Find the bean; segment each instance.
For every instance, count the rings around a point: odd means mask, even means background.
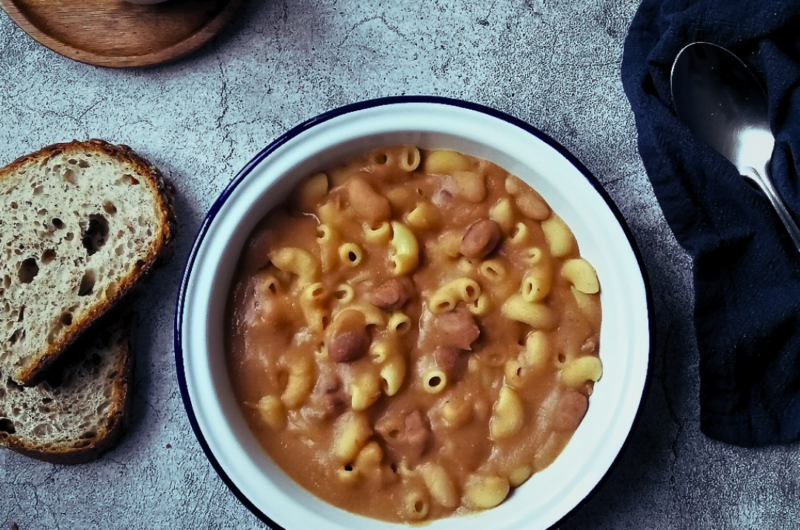
[[[347,331],[338,335],[332,340],[328,350],[328,355],[334,362],[341,363],[348,363],[356,360],[363,356],[368,350],[370,340],[366,330],[357,330],[352,331]]]
[[[390,280],[382,284],[376,289],[365,296],[366,300],[381,309],[391,311],[400,309],[414,293],[414,287],[412,281],[405,277]]]
[[[483,258],[490,254],[498,245],[502,237],[501,229],[496,221],[489,219],[483,219],[473,223],[467,228],[460,245],[460,252],[465,256],[469,258]]]

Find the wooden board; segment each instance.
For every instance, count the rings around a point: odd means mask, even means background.
[[[170,0],[164,3],[151,5],[139,5],[117,0],[0,0],[0,5],[14,22],[37,41],[54,51],[77,61],[105,67],[132,67],[154,65],[175,59],[196,49],[213,37],[232,19],[245,0]]]

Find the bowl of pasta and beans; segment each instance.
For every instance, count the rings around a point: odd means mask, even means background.
[[[455,520],[465,528],[549,528],[568,514],[594,490],[614,464],[635,421],[646,382],[651,344],[651,300],[639,253],[619,212],[590,173],[552,139],[525,123],[486,107],[442,98],[404,97],[369,101],[329,112],[297,127],[264,149],[236,176],[206,217],[186,266],[176,313],[176,358],[182,394],[194,430],[215,469],[240,500],[267,523],[286,528],[392,528],[422,521],[443,529]]]

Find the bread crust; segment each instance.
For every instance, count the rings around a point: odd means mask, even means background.
[[[104,429],[98,431],[91,440],[76,440],[72,443],[54,447],[40,448],[35,444],[17,436],[0,431],[0,444],[16,452],[35,459],[55,464],[70,465],[84,463],[95,459],[115,446],[128,427],[133,394],[135,333],[137,317],[133,313],[122,318],[123,334],[125,353],[117,365],[118,374],[114,379],[114,400],[106,414],[109,419]]]
[[[134,284],[150,271],[175,235],[177,225],[174,208],[174,188],[164,180],[163,176],[157,168],[126,145],[114,145],[98,138],[82,142],[75,140],[71,142],[54,144],[19,158],[0,170],[0,181],[5,180],[16,171],[25,165],[40,162],[58,154],[72,154],[99,153],[131,165],[139,175],[146,180],[162,218],[158,233],[153,236],[153,241],[141,264],[131,273],[119,279],[117,290],[113,298],[98,302],[79,319],[75,320],[69,330],[59,341],[48,344],[36,354],[36,360],[27,366],[19,369],[13,375],[13,380],[25,386],[34,386],[43,380],[48,369],[75,340],[90,328],[93,323],[126,295]]]

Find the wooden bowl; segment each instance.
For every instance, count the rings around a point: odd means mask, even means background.
[[[219,32],[233,17],[245,0],[174,0],[152,5],[128,3],[121,0],[0,0],[0,5],[14,22],[38,42],[58,53],[75,60],[93,65],[117,68],[148,66],[173,60],[197,49]]]

